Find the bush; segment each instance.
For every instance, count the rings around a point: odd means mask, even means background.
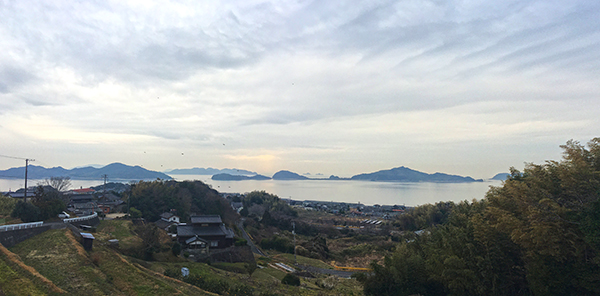
[[[247,240],[242,238],[237,238],[235,241],[235,246],[243,246],[247,245]]]
[[[182,248],[180,244],[177,242],[175,242],[172,247],[171,250],[174,256],[178,256],[181,252]]]
[[[294,286],[300,286],[300,278],[297,276],[289,273],[281,280],[282,284],[284,284]]]
[[[254,290],[253,288],[249,286],[244,284],[241,284],[234,287],[229,291],[229,295],[234,296],[253,296],[254,294]]]
[[[181,271],[176,268],[168,268],[170,269],[166,269],[163,274],[166,276],[173,278],[181,278]]]
[[[197,286],[202,289],[211,292],[223,295],[227,293],[230,288],[229,284],[225,281],[217,279],[206,278],[196,274],[191,274],[183,280],[190,284]]]
[[[40,209],[36,206],[29,202],[19,201],[15,206],[11,214],[12,217],[16,218],[20,218],[24,223],[39,221],[40,219]]]

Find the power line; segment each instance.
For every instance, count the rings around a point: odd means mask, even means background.
[[[4,155],[0,155],[0,157],[2,157],[21,160],[26,160],[26,158],[18,157]]]

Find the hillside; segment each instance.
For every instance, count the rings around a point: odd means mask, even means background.
[[[64,229],[60,230],[51,230],[23,242],[13,247],[10,251],[14,252],[30,272],[38,272],[55,286],[71,295],[171,295],[175,294],[184,295],[212,295],[193,286],[161,275],[147,270],[114,250],[103,246],[102,242],[97,240],[94,246],[94,251],[86,252],[75,239],[69,230]],[[50,285],[38,281],[39,283],[34,282],[27,288],[35,291],[42,291],[37,295],[46,295]],[[22,273],[18,277],[19,281],[27,283],[27,276]]]
[[[130,166],[120,163],[113,163],[100,168],[88,167],[76,168],[69,170],[61,167],[45,168],[41,166],[30,165],[28,168],[28,177],[32,179],[41,179],[64,176],[76,180],[102,179],[105,174],[112,180],[153,180],[158,179],[171,180],[172,178],[164,173],[148,170],[139,166]],[[19,167],[5,170],[0,170],[0,175],[6,178],[22,178],[25,173],[25,167]]]
[[[142,239],[136,235],[135,228],[129,220],[108,220],[102,222],[94,234],[95,238],[93,251],[85,251],[69,230],[51,230],[23,242],[11,248],[9,252],[25,268],[21,268],[0,251],[0,295],[63,295],[53,291],[65,291],[67,295],[253,295],[257,296],[286,295],[360,295],[360,287],[355,280],[334,280],[332,288],[322,289],[314,283],[328,279],[322,275],[312,279],[302,279],[302,287],[294,287],[281,284],[281,280],[287,273],[271,267],[257,269],[250,277],[246,272],[243,263],[215,263],[211,264],[192,262],[172,255],[169,246],[170,240],[163,241],[161,248],[163,251],[154,255],[153,261],[145,261],[127,255],[141,247]],[[177,274],[182,267],[187,267],[190,271],[190,278],[184,281],[194,281],[193,285],[184,282]],[[107,239],[118,238],[121,246],[115,248],[108,247]],[[218,293],[211,293],[194,285],[199,285]],[[266,265],[272,260],[269,258],[259,260]],[[282,258],[285,262],[289,263],[289,259]],[[39,277],[32,275],[39,272]],[[305,260],[299,256],[299,260]]]

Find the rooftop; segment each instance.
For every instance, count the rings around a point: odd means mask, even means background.
[[[191,223],[194,224],[219,224],[223,223],[221,219],[220,215],[192,215],[191,218]]]

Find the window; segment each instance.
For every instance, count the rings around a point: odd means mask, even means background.
[[[211,241],[210,246],[213,247],[218,247],[218,241]]]

